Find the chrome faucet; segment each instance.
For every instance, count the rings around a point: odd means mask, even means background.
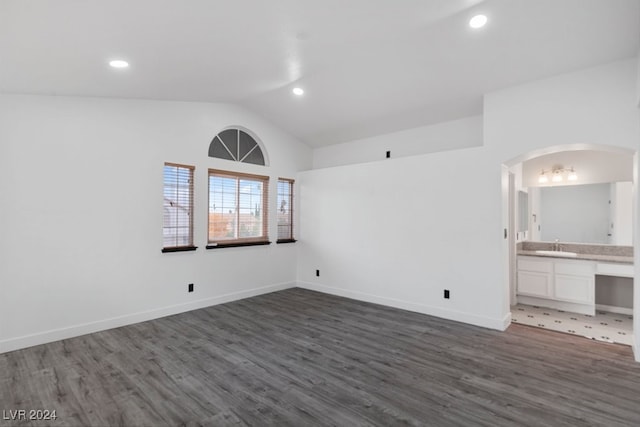
[[[562,248],[560,244],[559,243],[559,239],[555,239],[553,246],[553,251],[561,251]]]

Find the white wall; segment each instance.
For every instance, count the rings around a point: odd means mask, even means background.
[[[504,162],[534,151],[539,155],[554,152],[548,147],[573,145],[577,149],[590,149],[580,144],[590,144],[637,149],[638,141],[639,123],[635,97],[636,73],[636,59],[629,59],[515,87],[487,94],[484,103],[484,143],[487,148],[496,152],[496,156]]]
[[[483,126],[484,146],[370,163],[307,171],[300,175],[302,240],[299,246],[298,278],[303,286],[360,299],[374,301],[498,329],[507,327],[510,320],[503,230],[508,224],[502,210],[502,163],[512,166],[525,159],[509,161],[526,153],[544,154],[548,147],[569,145],[585,149],[587,144],[637,149],[640,135],[635,95],[636,63],[635,58],[492,93],[485,97]],[[336,146],[332,155],[338,158],[356,151],[361,144]],[[380,146],[394,144],[393,134],[378,139]],[[446,288],[452,291],[450,300],[443,300],[442,291]],[[320,278],[314,275],[316,268],[321,270]]]
[[[186,310],[294,285],[296,278],[296,250],[294,245],[284,245],[206,250],[207,230],[207,167],[228,168],[271,175],[273,191],[278,176],[295,178],[298,171],[311,167],[311,150],[262,119],[239,107],[216,104],[37,96],[0,95],[1,196],[0,283],[0,352]],[[194,215],[196,252],[162,254],[162,175],[164,161],[195,165],[195,210]],[[245,165],[207,157],[209,142],[217,132],[229,125],[242,125],[254,131],[266,146],[271,163],[268,168],[252,165]],[[273,216],[270,220],[270,236],[277,235]],[[195,283],[195,292],[187,293],[187,283]]]
[[[640,51],[637,57],[637,82],[636,86],[637,100],[637,104],[639,108],[640,106]]]
[[[475,148],[348,166],[309,171],[300,174],[301,204],[301,234],[298,277],[302,286],[321,291],[390,305],[499,329],[503,327],[505,315],[491,299],[485,304],[488,295],[496,295],[495,278],[500,276],[500,251],[487,250],[486,243],[500,233],[501,219],[494,211],[500,204],[500,192],[485,190],[500,188],[500,168],[492,168],[493,163],[485,150]],[[443,299],[444,288],[451,290],[451,300]],[[316,269],[320,269],[320,277],[315,276]]]
[[[640,362],[640,310],[637,308],[640,307],[640,219],[639,221],[640,213],[639,207],[640,199],[638,196],[639,174],[638,170],[640,159],[637,151],[634,158],[634,163],[633,210],[633,221],[634,253],[634,258],[636,267],[636,271],[634,279],[634,329],[635,333],[634,338],[634,352],[636,360]],[[637,77],[636,81],[637,99],[637,107],[640,108],[640,50],[637,57]],[[635,111],[640,122],[640,110]],[[640,146],[640,134],[635,141]]]
[[[314,169],[382,160],[386,158],[386,152],[390,151],[391,158],[396,158],[456,149],[482,146],[482,116],[474,116],[443,123],[415,128],[340,144],[332,145],[315,149],[313,153],[313,165]]]

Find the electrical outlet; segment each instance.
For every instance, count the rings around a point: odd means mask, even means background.
[[[188,285],[188,292],[193,292],[194,290],[194,285],[195,284],[191,283],[189,284]]]
[[[320,272],[317,268],[316,273],[316,277],[319,277],[320,276]]]
[[[391,158],[391,151],[386,151],[386,158]]]
[[[450,291],[445,289],[444,292],[444,298],[446,299],[450,299]]]

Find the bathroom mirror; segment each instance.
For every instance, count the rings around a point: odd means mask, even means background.
[[[538,233],[533,234],[533,240],[550,241],[558,240],[565,242],[624,245],[632,245],[632,187],[630,182],[608,183],[564,186],[542,187],[535,189],[540,192],[537,202],[532,204],[532,214],[537,216]],[[533,197],[532,202],[537,198]]]

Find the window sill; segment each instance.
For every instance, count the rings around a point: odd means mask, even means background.
[[[279,244],[294,243],[298,241],[295,239],[279,239],[281,240],[277,240],[276,243]]]
[[[179,247],[170,247],[164,248],[162,249],[162,253],[184,252],[187,251],[194,251],[198,248],[195,246],[183,246]]]
[[[208,244],[205,249],[218,249],[234,247],[257,246],[269,245],[272,243],[269,241],[261,241],[257,242],[244,242],[226,243]]]

